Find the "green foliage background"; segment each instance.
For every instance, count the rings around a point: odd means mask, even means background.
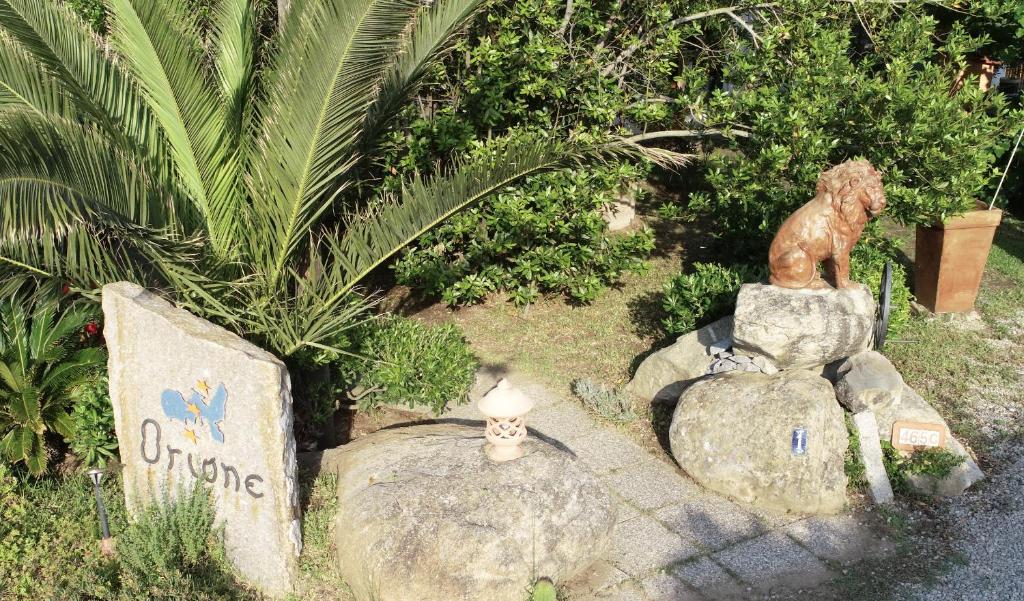
[[[882,172],[888,203],[885,215],[907,224],[930,224],[974,208],[974,203],[998,173],[993,164],[1013,121],[1001,94],[983,92],[969,82],[952,95],[949,88],[967,55],[985,42],[970,35],[957,23],[944,33],[935,19],[913,3],[904,8],[847,5],[845,9],[832,2],[801,0],[784,4],[782,24],[763,24],[758,48],[729,53],[721,66],[722,89],[714,90],[706,105],[710,120],[744,125],[746,136],[726,135],[724,149],[711,157],[706,174],[712,192],[692,195],[690,206],[713,214],[727,234],[742,231],[744,244],[753,254],[765,246],[785,216],[812,196],[816,180],[823,170],[846,159],[866,157]],[[856,12],[865,25],[860,32],[850,24]],[[707,76],[705,69],[691,68],[693,81]],[[693,92],[690,101],[703,100],[702,92]]]
[[[846,159],[867,158],[883,172],[889,204],[886,214],[905,224],[930,223],[967,210],[990,191],[1013,124],[1020,121],[997,93],[985,94],[969,83],[951,96],[950,85],[968,56],[986,52],[1013,61],[1022,38],[1020,6],[1000,0],[944,8],[928,2],[886,3],[796,0],[765,6],[751,2],[731,7],[744,27],[723,11],[726,2],[635,2],[612,4],[574,2],[567,19],[564,1],[520,0],[495,4],[433,77],[433,85],[407,113],[407,128],[394,134],[386,165],[432,169],[444,151],[471,147],[491,134],[517,128],[564,129],[612,128],[628,135],[663,129],[676,131],[679,147],[699,151],[705,159],[682,174],[691,189],[687,209],[714,217],[718,236],[743,260],[761,260],[769,239],[786,215],[811,197],[820,172]],[[638,164],[636,173],[600,171],[589,174],[591,185],[581,187],[579,174],[547,175],[503,195],[504,201],[482,206],[423,238],[398,266],[399,280],[454,304],[474,303],[493,290],[502,290],[513,302],[526,303],[547,292],[586,302],[623,271],[621,263],[604,261],[611,240],[595,217],[620,185],[650,171]],[[533,259],[556,254],[571,255],[575,269],[591,276],[582,290],[548,284],[565,279],[560,266]],[[523,236],[522,223],[553,218],[585,236]],[[632,245],[635,259],[646,257],[644,245]]]
[[[456,325],[450,324],[436,326],[426,325],[411,319],[391,315],[366,324],[358,336],[358,349],[361,356],[367,358],[344,361],[341,365],[342,377],[363,395],[359,400],[359,407],[364,410],[375,408],[383,404],[412,407],[426,406],[439,415],[447,405],[457,405],[466,402],[469,389],[472,385],[478,364]]]

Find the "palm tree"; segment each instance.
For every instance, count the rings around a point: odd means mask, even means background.
[[[365,306],[353,289],[368,273],[444,218],[525,176],[590,160],[642,155],[660,162],[676,162],[681,157],[615,138],[559,140],[520,136],[492,139],[470,157],[456,160],[447,172],[429,179],[412,174],[397,197],[363,198],[365,171],[377,155],[378,142],[428,71],[477,12],[482,0],[294,0],[275,33],[265,40],[258,30],[264,16],[251,0],[219,0],[209,29],[200,28],[188,13],[186,0],[107,0],[111,33],[102,40],[57,0],[0,0],[0,273],[11,287],[25,277],[70,282],[75,291],[94,296],[102,284],[124,278],[164,292],[179,304],[216,319],[285,357],[303,348],[327,348]]]
[[[106,354],[98,347],[78,348],[77,337],[93,317],[92,311],[80,305],[61,310],[56,303],[13,296],[0,301],[0,458],[13,462],[24,462],[32,474],[39,475],[47,469],[47,433],[52,432],[68,438],[74,429],[68,412],[72,390],[106,362]]]

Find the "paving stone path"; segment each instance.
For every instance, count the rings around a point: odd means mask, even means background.
[[[598,475],[621,505],[611,547],[592,568],[569,584],[572,601],[620,600],[625,601],[675,601],[758,598],[776,591],[813,588],[838,576],[843,567],[869,555],[875,557],[892,549],[891,543],[876,536],[852,516],[818,517],[771,513],[735,503],[699,487],[682,470],[655,456],[620,432],[594,420],[576,403],[519,377],[509,379],[539,402],[528,418],[530,433],[565,448]],[[460,407],[444,416],[454,421],[481,419],[473,404]],[[474,401],[494,383],[494,378],[481,377],[472,397]]]

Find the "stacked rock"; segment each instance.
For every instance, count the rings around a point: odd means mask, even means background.
[[[730,348],[718,352],[714,354],[715,360],[708,366],[707,375],[723,373],[731,371],[741,371],[771,374],[779,371],[770,361],[763,357],[752,357],[745,355],[737,355]]]
[[[742,501],[772,509],[808,513],[833,513],[842,509],[846,503],[844,461],[848,440],[843,408],[854,412],[871,485],[876,501],[885,502],[892,498],[881,457],[879,432],[886,441],[900,423],[923,423],[944,433],[944,448],[965,460],[944,479],[913,475],[908,483],[924,494],[957,495],[983,476],[967,450],[951,436],[943,418],[904,382],[897,371],[882,355],[871,350],[876,303],[865,286],[842,289],[790,289],[761,284],[747,284],[741,287],[734,316],[682,337],[672,346],[654,355],[642,364],[627,389],[639,396],[662,398],[665,390],[678,394],[669,435],[672,454],[681,467],[703,486]],[[669,367],[672,357],[686,357],[685,365]],[[657,369],[644,368],[648,361],[657,362]]]

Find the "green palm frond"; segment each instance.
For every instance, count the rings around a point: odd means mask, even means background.
[[[485,0],[438,0],[421,9],[410,32],[403,39],[394,64],[390,67],[381,83],[381,88],[370,109],[363,131],[362,138],[365,146],[374,143],[381,134],[382,128],[386,127],[413,95],[420,85],[430,66],[442,58],[485,3]]]
[[[109,53],[84,22],[62,3],[33,0],[0,0],[0,26],[5,34],[33,58],[38,71],[45,72],[57,81],[60,89],[80,117],[94,124],[120,145],[137,152],[148,160],[157,160],[163,151],[163,138],[135,82],[112,59]]]
[[[0,33],[0,110],[17,109],[28,109],[42,116],[53,115],[64,117],[75,114],[69,98],[71,93],[59,78],[53,76],[39,66],[33,56],[8,35]]]
[[[421,235],[458,211],[530,175],[589,162],[631,158],[644,158],[664,164],[683,164],[688,157],[667,151],[647,149],[623,140],[604,142],[578,140],[565,142],[538,135],[514,136],[491,141],[472,158],[456,162],[449,175],[428,180],[415,176],[403,186],[400,199],[382,199],[346,223],[343,234],[331,246],[338,295],[342,295],[374,269]]]
[[[210,193],[220,179],[215,158],[220,156],[224,130],[219,100],[205,67],[200,40],[195,33],[182,26],[180,15],[186,11],[180,0],[111,0],[111,35],[113,44],[125,60],[144,93],[145,100],[167,139],[176,172],[209,225],[208,232],[215,253],[224,256],[226,248],[217,235],[224,217],[219,199],[212,197]]]
[[[43,391],[52,399],[66,400],[70,394],[70,390],[83,381],[91,374],[103,366],[106,360],[106,354],[101,348],[90,347],[78,350],[46,370],[39,380],[39,388]]]
[[[266,276],[273,287],[286,274],[289,258],[302,253],[307,236],[338,194],[350,184],[344,177],[357,162],[356,149],[362,125],[382,78],[394,59],[396,51],[417,12],[417,3],[411,0],[324,0],[295,2],[279,38],[279,53],[270,68],[267,102],[261,113],[261,127],[253,170],[253,203],[261,239],[254,239],[253,256],[266,270]]]
[[[195,243],[186,239],[180,222],[182,213],[188,214],[192,207],[183,195],[166,182],[152,181],[141,165],[132,162],[96,130],[66,119],[27,112],[6,112],[0,119],[0,146],[7,150],[0,158],[0,242],[0,261],[13,265],[30,265],[50,277],[63,276],[89,288],[90,284],[141,273],[169,262],[185,262],[195,258]]]
[[[256,15],[251,0],[221,0],[216,12],[213,25],[212,44],[215,50],[215,71],[222,103],[225,113],[225,122],[230,126],[227,132],[238,144],[254,85],[256,41]]]

